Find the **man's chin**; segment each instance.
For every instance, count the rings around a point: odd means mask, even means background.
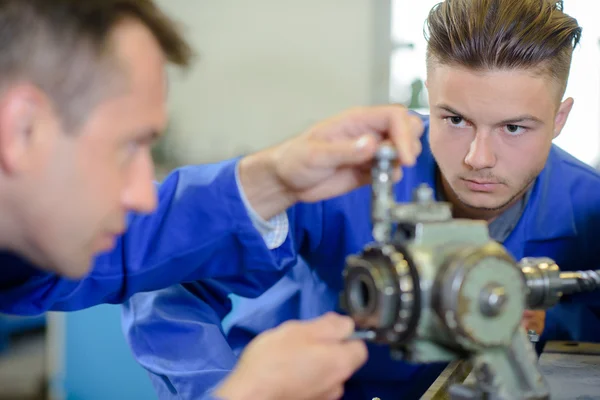
[[[69,279],[78,280],[83,278],[87,276],[91,271],[93,262],[92,258],[86,255],[80,255],[82,256],[71,259],[63,259],[63,262],[57,263],[56,268],[53,268],[54,272],[63,277]]]
[[[481,199],[485,196],[482,196],[478,194],[474,196],[460,196],[459,199],[464,207],[474,211],[489,212],[498,211],[504,209],[510,201],[503,199],[499,202],[497,198],[495,199]],[[490,197],[489,195],[484,197]]]

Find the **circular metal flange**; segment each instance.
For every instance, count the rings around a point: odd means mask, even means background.
[[[562,288],[560,274],[561,272],[558,266],[552,259],[544,257],[537,258],[529,257],[519,261],[519,265],[525,278],[527,286],[527,307],[530,309],[547,309],[557,304],[562,295]]]
[[[455,334],[459,345],[467,347],[485,347],[509,344],[521,321],[524,309],[526,290],[523,275],[513,259],[502,246],[493,241],[481,247],[465,247],[454,253],[443,266],[435,284],[434,308],[449,330]]]
[[[366,248],[361,255],[348,257],[346,267],[344,271],[344,285],[343,300],[348,313],[354,320],[358,328],[374,330],[377,334],[377,341],[392,344],[404,343],[415,334],[420,315],[420,303],[419,276],[415,265],[404,250],[392,245],[383,245]]]

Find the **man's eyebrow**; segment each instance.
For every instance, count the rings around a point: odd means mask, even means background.
[[[524,114],[519,116],[500,121],[497,125],[509,125],[521,123],[529,121],[531,122],[543,124],[542,120],[530,114]],[[470,119],[462,113],[445,104],[440,104],[435,107],[441,110],[443,110],[455,115],[463,117],[468,120]]]
[[[465,119],[468,119],[464,114],[460,112],[445,104],[440,104],[436,105],[436,108],[441,110],[446,111],[452,114],[456,114],[454,115],[465,117]]]
[[[499,124],[504,125],[511,125],[528,121],[531,122],[543,124],[542,120],[532,115],[528,114],[523,114],[525,115],[517,116],[517,117],[501,121]]]

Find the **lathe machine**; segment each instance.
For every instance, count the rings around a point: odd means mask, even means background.
[[[550,399],[548,386],[538,367],[537,358],[531,340],[535,340],[535,332],[527,332],[520,326],[524,309],[546,309],[556,304],[564,294],[600,289],[600,271],[561,272],[554,260],[546,258],[513,259],[502,245],[490,239],[486,221],[453,219],[449,203],[435,201],[432,189],[422,185],[415,190],[413,202],[401,204],[395,202],[392,175],[397,153],[391,146],[384,145],[379,150],[372,171],[372,213],[374,241],[359,254],[348,257],[344,274],[343,306],[356,323],[359,336],[371,341],[389,345],[393,356],[414,363],[447,362],[464,359],[469,361],[475,380],[474,384],[458,384],[449,388],[450,399]]]

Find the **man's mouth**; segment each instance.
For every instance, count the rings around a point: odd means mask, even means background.
[[[464,184],[470,191],[476,192],[487,193],[492,192],[501,184],[497,180],[493,180],[471,179],[461,178],[461,180]]]
[[[462,180],[478,184],[485,185],[498,184],[500,183],[496,180],[489,180],[475,179],[461,178]]]

